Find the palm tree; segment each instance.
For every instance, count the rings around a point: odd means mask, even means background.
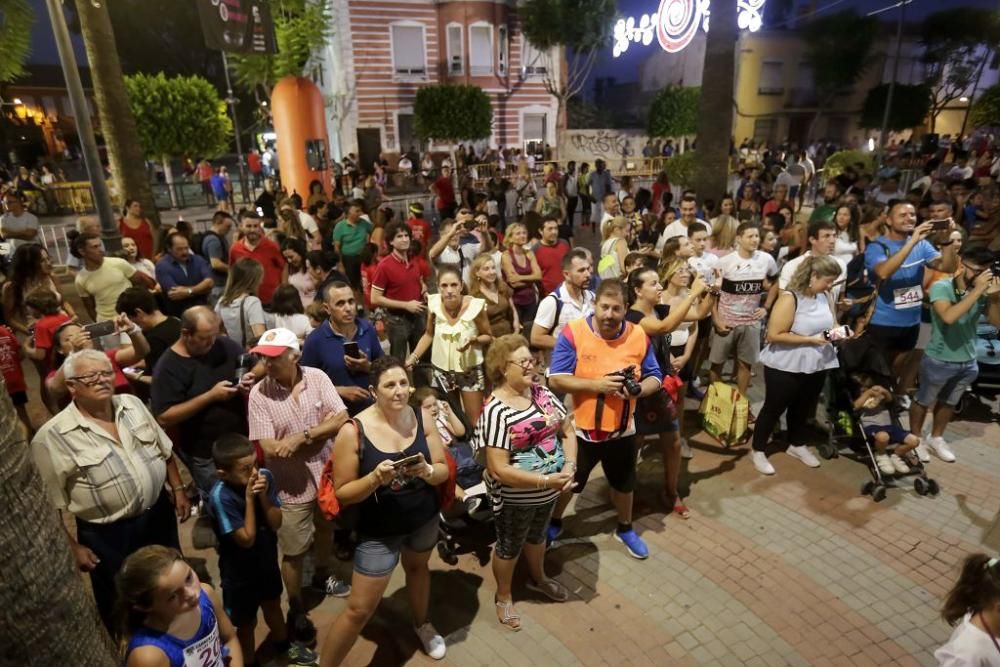
[[[100,120],[101,133],[107,146],[108,157],[120,196],[139,200],[146,215],[159,227],[159,217],[147,175],[142,147],[139,140],[136,123],[129,104],[112,26],[106,3],[92,0],[76,0],[76,8],[82,36],[90,65],[95,98]]]
[[[701,197],[719,198],[725,191],[729,170],[730,140],[733,126],[735,54],[735,49],[738,36],[736,26],[737,9],[735,0],[713,0],[711,22],[706,44],[698,118],[696,162],[694,188]]]
[[[0,508],[0,558],[5,566],[0,591],[0,636],[4,636],[3,665],[84,665],[102,667],[114,667],[119,664],[108,636],[99,620],[93,600],[75,566],[58,512],[53,509],[38,472],[29,455],[29,449],[4,383],[0,376]]]

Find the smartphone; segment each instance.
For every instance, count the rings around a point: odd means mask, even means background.
[[[126,367],[121,370],[127,375],[133,375],[140,376],[144,374],[144,369],[135,367]]]
[[[423,454],[413,454],[415,455],[408,456],[393,462],[393,467],[398,471],[406,468],[422,461],[423,461]]]
[[[344,342],[344,352],[345,356],[350,357],[356,359],[360,359],[362,356],[359,347],[358,342]]]
[[[930,220],[931,225],[934,232],[941,232],[949,230],[952,222],[948,219],[944,219],[942,220]]]
[[[115,333],[116,327],[114,321],[103,321],[92,324],[85,325],[83,329],[90,334],[91,340],[97,341],[102,337]]]

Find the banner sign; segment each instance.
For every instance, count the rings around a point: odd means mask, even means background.
[[[276,53],[277,49],[270,9],[268,0],[196,0],[207,47],[211,49],[247,54],[269,54]]]

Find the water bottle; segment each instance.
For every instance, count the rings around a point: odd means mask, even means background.
[[[255,355],[248,353],[243,353],[238,356],[235,374],[234,384],[238,385],[244,375],[252,370],[256,364],[256,359]]]

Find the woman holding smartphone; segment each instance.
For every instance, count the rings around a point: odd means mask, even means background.
[[[409,407],[410,385],[406,370],[398,359],[388,356],[373,361],[370,375],[375,403],[341,428],[334,443],[333,474],[337,497],[342,506],[358,505],[358,543],[355,551],[351,593],[346,608],[335,620],[323,643],[321,665],[327,667],[341,664],[379,604],[398,563],[402,560],[415,630],[427,655],[435,659],[443,658],[446,651],[444,640],[428,619],[430,578],[428,560],[438,539],[439,503],[435,487],[447,481],[448,473],[444,449],[432,418],[426,417]]]

